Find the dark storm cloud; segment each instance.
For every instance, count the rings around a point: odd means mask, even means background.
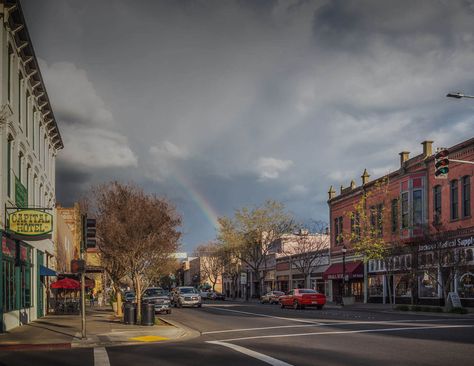
[[[56,187],[57,202],[64,206],[70,206],[74,204],[82,194],[91,180],[92,176],[90,172],[82,170],[58,159],[56,166],[56,178],[57,182]]]
[[[359,185],[361,172],[366,167],[373,178],[398,168],[400,151],[407,150],[416,156],[421,150],[420,142],[426,139],[435,140],[435,146],[450,146],[474,134],[474,103],[445,99],[447,91],[463,90],[474,94],[474,7],[472,1],[250,1],[116,1],[24,0],[23,4],[36,52],[43,61],[42,69],[65,145],[59,156],[57,189],[59,196],[72,202],[89,184],[115,179],[136,182],[172,200],[183,214],[186,234],[183,241],[186,248],[213,238],[215,232],[188,191],[190,186],[220,214],[229,215],[238,207],[259,203],[268,198],[284,201],[298,217],[327,221],[327,191],[330,186],[347,186],[353,178]],[[76,179],[72,170],[70,166],[80,169]]]

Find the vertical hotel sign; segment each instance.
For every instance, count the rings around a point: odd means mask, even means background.
[[[53,227],[53,218],[52,214],[40,210],[20,209],[8,214],[8,229],[14,236],[30,240],[50,238]]]

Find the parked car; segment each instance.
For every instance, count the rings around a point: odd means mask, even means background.
[[[200,291],[200,295],[203,300],[208,299],[210,298],[210,294],[212,294],[208,291]]]
[[[184,287],[178,287],[173,290],[172,300],[175,307],[191,306],[202,307],[202,300],[201,296],[197,290],[193,287],[182,286]]]
[[[128,302],[132,303],[135,302],[136,299],[135,294],[133,291],[127,291],[125,292],[124,293],[124,297],[123,295],[124,302]]]
[[[283,293],[285,292],[277,291],[271,291],[261,296],[260,301],[263,305],[265,303],[274,304],[278,304],[279,302],[279,297],[285,294]]]
[[[279,298],[279,301],[282,308],[291,306],[295,309],[303,309],[307,306],[314,306],[321,310],[326,303],[326,296],[312,289],[295,289],[288,292],[284,295]]]
[[[145,290],[142,300],[143,303],[150,303],[154,304],[155,313],[164,313],[171,314],[171,303],[169,291],[163,289],[159,287],[152,287]]]
[[[225,299],[225,295],[219,292],[215,291],[210,291],[212,292],[209,292],[208,298],[212,300],[220,300],[224,301]]]

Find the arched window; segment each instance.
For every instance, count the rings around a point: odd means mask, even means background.
[[[462,212],[463,218],[468,217],[470,217],[471,213],[470,194],[470,177],[465,175],[462,179]]]
[[[450,188],[451,208],[451,220],[455,220],[459,218],[458,199],[458,181],[453,179],[450,183]]]
[[[12,197],[12,166],[13,146],[13,138],[10,134],[8,137],[7,148],[7,193],[10,198]]]
[[[22,168],[24,155],[20,150],[18,157],[18,172],[17,177],[21,184],[23,181]]]

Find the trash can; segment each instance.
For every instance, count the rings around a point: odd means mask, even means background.
[[[137,320],[136,317],[137,319],[136,305],[132,303],[126,303],[125,302],[123,311],[124,315],[124,323],[127,324],[131,325],[136,324]]]
[[[142,303],[141,325],[149,326],[153,326],[155,323],[155,313],[154,304],[148,303]]]

